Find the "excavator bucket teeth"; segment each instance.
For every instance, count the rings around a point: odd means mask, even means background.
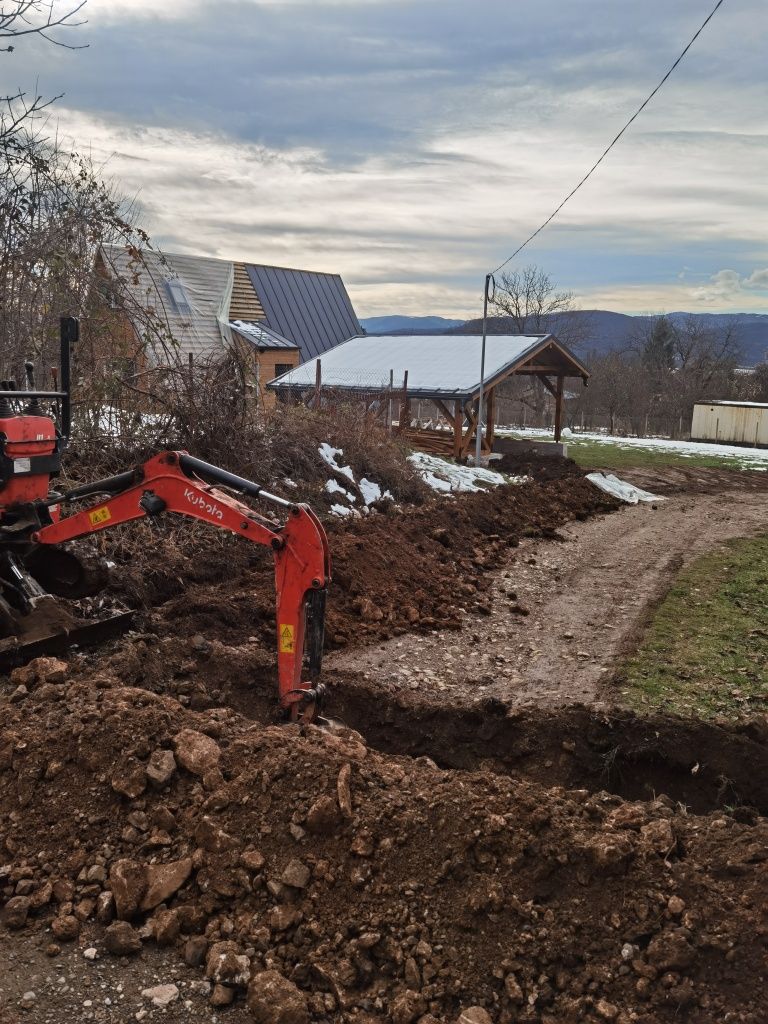
[[[52,597],[45,597],[36,601],[33,611],[16,619],[17,633],[0,639],[0,672],[6,672],[40,655],[61,654],[75,646],[82,647],[93,645],[120,635],[131,627],[134,615],[131,611],[114,614],[102,619],[84,620],[76,619]]]

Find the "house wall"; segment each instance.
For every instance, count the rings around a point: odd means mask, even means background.
[[[272,408],[276,402],[276,394],[266,388],[267,383],[286,370],[278,368],[283,366],[292,368],[298,366],[300,362],[300,353],[298,349],[270,349],[262,352],[258,352],[256,356],[256,364],[258,368],[259,391],[262,402],[265,408]]]
[[[690,439],[698,441],[708,441],[768,447],[768,406],[735,406],[700,403],[694,406]]]

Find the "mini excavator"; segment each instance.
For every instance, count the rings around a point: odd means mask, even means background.
[[[114,614],[100,620],[74,618],[58,598],[81,598],[94,593],[94,574],[64,544],[131,521],[174,513],[204,522],[272,549],[276,584],[277,657],[280,706],[285,719],[308,722],[319,718],[325,687],[318,681],[322,657],[326,593],[330,578],[330,559],[326,533],[312,509],[269,493],[259,485],[179,451],[165,451],[123,473],[61,492],[52,489],[71,430],[70,372],[71,346],[79,339],[78,319],[67,316],[60,321],[61,381],[54,376],[54,391],[36,389],[32,363],[25,363],[26,379],[23,390],[13,381],[0,381],[0,671],[22,663],[32,656],[97,643],[130,627],[132,613]],[[238,498],[258,499],[283,510],[283,523],[256,512]]]

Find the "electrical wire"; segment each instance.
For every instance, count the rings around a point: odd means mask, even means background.
[[[676,69],[722,5],[726,0],[718,0],[715,6],[661,80],[626,123],[592,166],[575,187],[563,200],[546,220],[505,260],[491,274],[497,273],[516,257],[526,246],[550,224],[568,202],[588,180],[629,128],[660,90]]]

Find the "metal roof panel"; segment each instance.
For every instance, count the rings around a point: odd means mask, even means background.
[[[478,392],[480,380],[481,336],[472,335],[355,337],[321,355],[321,374],[323,385],[342,389],[372,390],[388,387],[391,370],[395,387],[402,386],[404,372],[408,370],[408,391],[410,395],[434,396],[445,395],[468,396]],[[531,358],[537,350],[558,340],[551,335],[488,335],[486,342],[485,380],[488,384]],[[315,386],[316,359],[312,359],[278,378],[268,386],[277,389]],[[581,376],[581,364],[574,360],[574,376]]]

